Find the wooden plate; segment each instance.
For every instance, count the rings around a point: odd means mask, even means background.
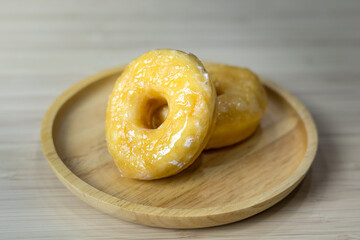
[[[179,174],[165,179],[149,181],[143,181],[121,178],[107,150],[104,133],[105,112],[108,96],[116,79],[124,68],[118,67],[88,78],[70,88],[55,101],[45,115],[42,125],[41,138],[44,152],[52,169],[69,190],[92,206],[113,216],[136,223],[167,228],[196,228],[220,225],[240,220],[258,213],[270,207],[288,195],[300,182],[308,170],[314,158],[317,147],[317,131],[311,116],[305,107],[292,95],[271,81],[264,80],[269,100],[268,107],[260,126],[254,135],[245,141],[231,147],[203,152],[193,165]]]

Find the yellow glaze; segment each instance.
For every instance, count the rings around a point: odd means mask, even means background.
[[[214,82],[217,94],[217,117],[215,129],[205,149],[218,148],[234,144],[249,137],[256,129],[266,108],[267,103],[267,99],[265,91],[257,76],[249,69],[214,63],[204,63],[205,67],[210,75],[210,79]],[[156,116],[160,124],[166,118],[168,110],[166,106],[157,111]]]
[[[205,66],[209,73],[211,80],[214,82],[217,93],[217,99],[218,107],[217,112],[216,127],[206,147],[206,149],[223,147],[234,144],[250,136],[256,129],[266,108],[267,102],[267,98],[266,93],[261,83],[256,75],[251,71],[249,69],[220,64],[210,63],[206,63]]]
[[[216,100],[215,88],[209,79],[208,74],[201,63],[194,55],[174,50],[151,50],[130,63],[116,82],[109,99],[106,115],[106,136],[108,149],[121,173],[125,177],[140,179],[155,179],[170,176],[179,172],[191,164],[206,146],[214,127]],[[164,106],[168,106],[169,112],[164,122],[157,121],[155,117]]]

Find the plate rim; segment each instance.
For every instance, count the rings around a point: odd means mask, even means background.
[[[252,214],[249,214],[239,220],[246,218],[272,206],[290,193],[301,181],[309,169],[315,157],[318,145],[318,135],[315,123],[309,111],[296,97],[279,85],[270,80],[261,77],[262,83],[285,99],[296,112],[303,122],[307,137],[307,142],[306,151],[300,163],[293,173],[282,182],[274,187],[261,194],[260,199],[258,195],[240,202],[202,208],[167,208],[151,206],[133,202],[118,198],[100,190],[87,183],[80,178],[68,168],[57,153],[53,137],[53,132],[54,122],[61,107],[69,100],[83,89],[103,78],[113,75],[124,69],[127,65],[121,65],[100,72],[88,77],[81,81],[73,85],[55,99],[46,112],[42,121],[41,128],[41,141],[43,152],[49,164],[56,175],[63,184],[72,192],[87,203],[91,205],[87,200],[101,201],[103,204],[107,203],[123,211],[153,217],[198,218],[243,212],[267,204],[267,207]]]

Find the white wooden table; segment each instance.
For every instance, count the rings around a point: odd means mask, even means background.
[[[360,13],[360,1],[171,1],[24,1],[0,1],[0,209],[0,239],[177,239],[181,238],[213,239],[360,239]],[[170,230],[147,227],[121,221],[106,215],[90,207],[71,194],[56,178],[43,156],[40,143],[40,124],[44,113],[54,99],[68,87],[87,76],[107,68],[126,63],[145,51],[154,48],[174,48],[192,52],[202,59],[249,67],[258,73],[280,84],[296,95],[311,111],[318,126],[320,138],[318,153],[310,172],[297,190],[284,200],[265,212],[246,220],[224,226],[205,229],[185,230]]]

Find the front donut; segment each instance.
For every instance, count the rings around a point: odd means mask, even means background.
[[[147,180],[161,178],[173,175],[188,167],[198,156],[205,147],[213,131],[215,122],[216,94],[214,86],[209,79],[208,74],[202,64],[194,55],[174,50],[154,50],[147,52],[129,64],[116,82],[109,99],[106,114],[106,137],[108,149],[123,177]],[[169,111],[165,121],[160,124],[157,120],[156,115],[159,110],[164,108],[164,106],[168,106]]]

